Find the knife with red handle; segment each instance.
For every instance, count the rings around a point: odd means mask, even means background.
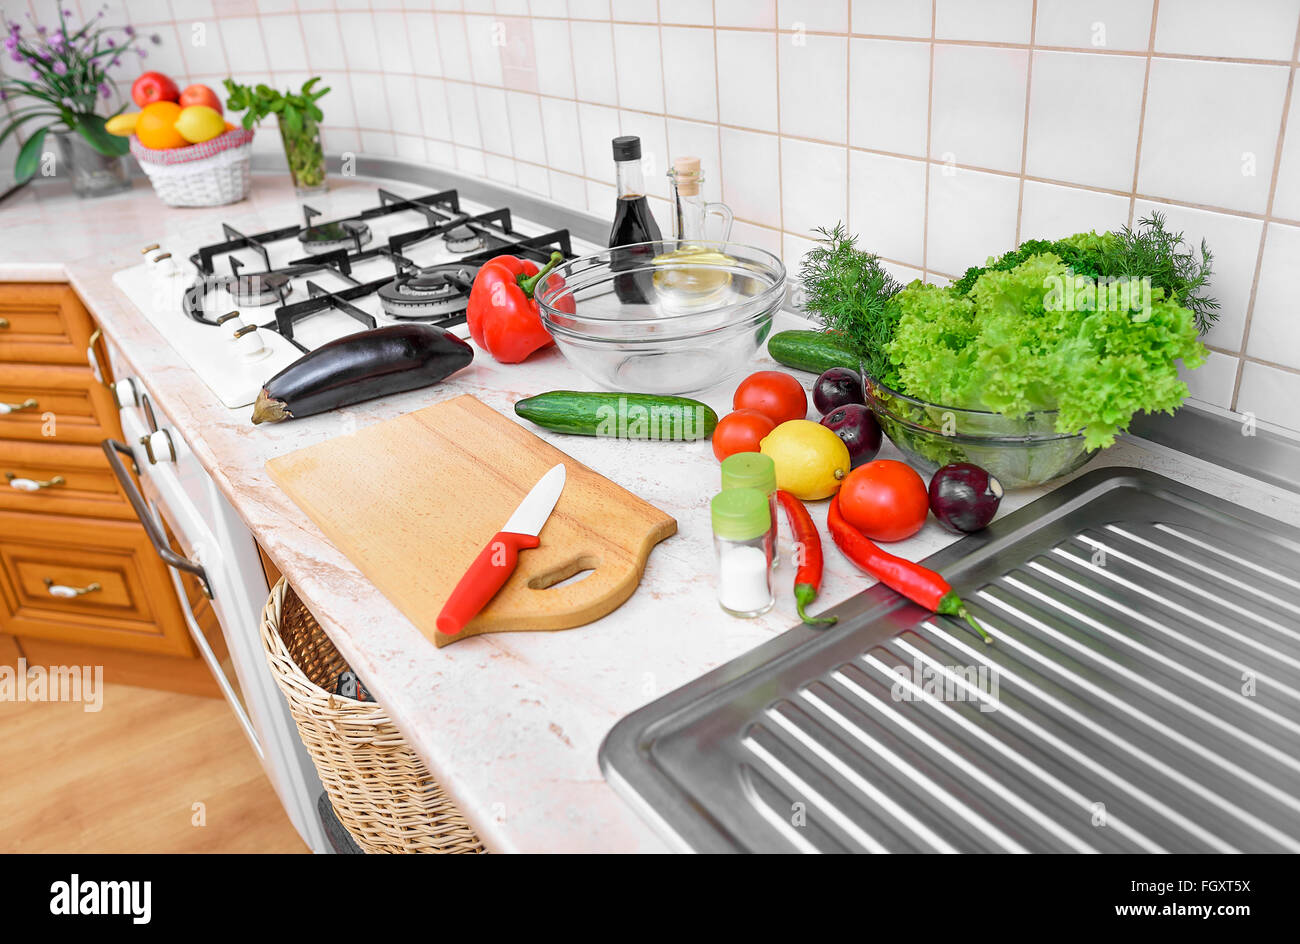
[[[482,610],[504,585],[516,568],[520,551],[537,547],[540,543],[538,535],[557,503],[565,483],[565,465],[559,464],[548,471],[529,492],[503,527],[484,547],[457,584],[441,610],[436,623],[439,632],[448,635],[456,635]]]

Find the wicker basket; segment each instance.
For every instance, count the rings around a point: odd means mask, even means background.
[[[285,696],[292,716],[340,821],[365,851],[373,853],[483,853],[484,847],[459,810],[443,793],[420,758],[412,751],[381,705],[331,694],[341,673],[350,668],[283,577],[274,587],[263,612],[261,636],[273,676]]]
[[[178,207],[196,207],[217,206],[236,202],[246,197],[251,187],[251,153],[252,129],[239,129],[227,131],[208,141],[186,147],[170,149],[153,149],[145,147],[133,135],[130,140],[130,149],[149,179],[156,193],[165,204]]]

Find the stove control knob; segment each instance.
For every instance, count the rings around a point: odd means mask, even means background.
[[[139,405],[139,394],[135,382],[128,378],[116,382],[112,387],[119,409]]]
[[[161,462],[175,462],[177,458],[172,440],[169,433],[164,429],[158,429],[149,434],[142,436],[139,441],[145,448],[150,463],[155,465]]]
[[[245,325],[234,332],[234,338],[242,356],[248,359],[257,359],[265,355],[269,352],[262,339],[256,325]]]

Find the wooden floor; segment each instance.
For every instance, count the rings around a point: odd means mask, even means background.
[[[117,684],[105,684],[102,711],[86,713],[81,704],[0,702],[0,852],[127,853],[304,853],[309,851],[290,823],[225,700],[163,692]],[[196,803],[202,803],[206,826],[194,825]]]

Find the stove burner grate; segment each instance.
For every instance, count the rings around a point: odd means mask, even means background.
[[[479,266],[452,263],[408,270],[379,288],[377,295],[385,312],[391,317],[407,319],[443,319],[466,311],[469,293]]]

